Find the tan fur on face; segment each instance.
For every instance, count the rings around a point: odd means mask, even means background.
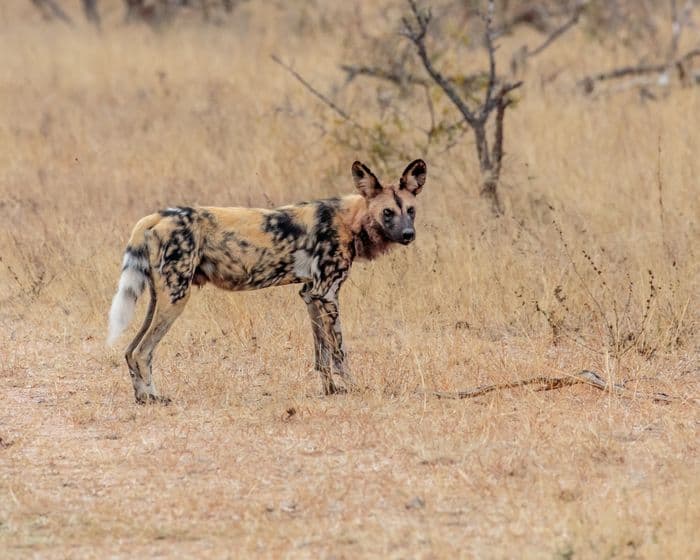
[[[383,213],[385,209],[391,209],[398,215],[406,212],[409,207],[414,207],[416,197],[405,189],[400,189],[396,186],[390,185],[382,190],[381,194],[373,198],[369,201],[367,214],[371,216],[374,221],[381,224],[383,217]],[[397,197],[401,202],[401,208],[396,201]]]

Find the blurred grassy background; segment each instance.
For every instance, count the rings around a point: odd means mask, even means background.
[[[587,74],[636,62],[641,52],[662,52],[670,38],[667,13],[642,2],[626,24],[610,23],[596,2],[580,25],[518,72],[525,83],[506,117],[506,151],[501,188],[506,214],[494,219],[479,197],[479,171],[471,136],[427,138],[430,116],[423,89],[405,91],[366,77],[347,83],[340,63],[386,64],[408,56],[407,69],[421,73],[409,44],[397,34],[403,2],[245,2],[218,23],[203,23],[196,11],[159,26],[123,22],[123,4],[103,1],[101,32],[81,20],[78,2],[65,4],[76,25],[45,22],[29,2],[13,1],[0,5],[0,344],[6,411],[0,414],[0,436],[18,443],[1,451],[9,459],[0,516],[0,544],[69,547],[90,541],[90,530],[71,529],[63,539],[58,529],[77,520],[41,512],[49,507],[79,512],[85,484],[69,492],[42,480],[42,465],[60,453],[40,437],[81,450],[79,433],[112,435],[135,452],[133,467],[155,477],[153,459],[139,441],[141,429],[163,443],[155,457],[214,500],[213,479],[178,470],[184,452],[172,442],[186,431],[220,476],[248,480],[220,508],[243,519],[248,553],[289,551],[309,526],[330,539],[308,554],[331,552],[343,536],[332,528],[371,513],[408,532],[399,546],[384,539],[380,522],[351,535],[346,554],[499,555],[521,545],[528,554],[625,555],[689,557],[698,550],[683,529],[699,519],[684,497],[697,488],[697,409],[700,240],[698,89],[673,82],[654,101],[641,99],[637,88],[584,95],[576,83]],[[410,158],[428,161],[428,183],[419,198],[416,243],[374,263],[357,263],[340,297],[351,366],[369,389],[364,395],[319,402],[308,318],[294,287],[232,295],[208,287],[196,295],[160,348],[153,367],[161,388],[183,408],[135,411],[121,349],[104,349],[107,310],[118,279],[122,251],[135,220],[159,208],[180,204],[268,206],[351,192],[350,164],[360,158],[384,177],[396,178]],[[412,394],[417,387],[453,389],[535,375],[573,373],[583,368],[691,400],[665,412],[642,399],[632,402],[587,392],[485,398],[482,406],[426,402]],[[185,488],[163,491],[164,473],[121,500],[117,485],[106,484],[111,506],[87,524],[101,525],[114,510],[121,525],[98,531],[93,544],[109,546],[111,533],[119,534],[121,551],[148,551],[159,534],[149,520],[156,517],[165,529],[164,545],[177,548],[182,527],[157,513],[184,499]],[[446,74],[465,74],[485,67],[479,20],[461,3],[434,2],[435,30],[431,43]],[[269,521],[264,505],[283,489],[305,488],[321,479],[351,503],[339,518],[313,499],[291,525]],[[315,449],[329,467],[315,478],[276,470],[289,442],[311,442],[325,434]],[[484,516],[469,533],[450,528],[437,511],[449,500],[466,500],[474,508],[464,491],[479,499]],[[58,471],[106,469],[117,482],[130,476],[119,463],[102,463],[123,447],[59,461]],[[360,126],[343,121],[269,58],[276,53],[347,111]],[[524,44],[537,45],[543,36],[526,25],[499,39],[498,68],[507,73],[511,54]],[[420,537],[402,501],[411,488],[431,494],[427,537]],[[377,469],[332,465],[327,446],[360,458],[369,426]],[[218,525],[212,537],[206,500],[191,506],[190,538],[206,535],[223,546],[227,529]],[[638,512],[607,521],[608,504],[639,492]],[[428,90],[436,117],[452,122],[459,117],[435,86]],[[623,442],[654,426],[644,452]],[[260,463],[277,482],[258,495]],[[614,497],[581,484],[600,475]],[[416,478],[405,489],[391,475],[397,467]],[[376,485],[360,496],[351,489],[358,477]],[[517,515],[510,534],[501,534],[504,511]],[[227,463],[238,448],[250,470]],[[423,461],[438,461],[430,476],[421,476]],[[694,27],[683,36],[684,48],[698,39]],[[284,412],[292,407],[297,424],[290,427]],[[271,540],[278,548],[259,547],[255,538]],[[142,498],[147,509],[126,516]],[[634,463],[639,480],[619,465]],[[614,338],[605,323],[618,316]],[[616,343],[631,349],[616,360]],[[37,397],[58,407],[44,412]],[[380,497],[398,506],[388,514]],[[335,471],[348,477],[338,490]],[[552,426],[568,426],[565,438]],[[407,460],[408,447],[421,457]]]

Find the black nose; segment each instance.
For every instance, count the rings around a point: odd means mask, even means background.
[[[415,236],[415,231],[411,229],[407,229],[402,231],[402,239],[403,243],[408,243],[414,240]]]

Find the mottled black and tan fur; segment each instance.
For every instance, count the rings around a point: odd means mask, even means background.
[[[307,305],[313,329],[316,369],[320,372],[325,394],[339,391],[333,380],[333,374],[338,374],[349,387],[354,383],[347,367],[339,317],[338,292],[355,259],[374,259],[396,243],[407,244],[414,240],[415,198],[426,181],[426,163],[415,159],[405,170],[397,184],[382,185],[368,167],[359,162],[353,163],[352,174],[358,194],[281,207],[273,210],[244,208],[182,207],[167,209],[141,219],[134,228],[125,253],[119,287],[111,306],[109,339],[112,343],[132,320],[137,297],[149,286],[151,299],[143,325],[125,352],[137,402],[162,401],[155,388],[151,372],[152,355],[157,345],[183,310],[191,294],[191,287],[210,283],[227,290],[250,290],[296,283],[303,284],[300,294]]]

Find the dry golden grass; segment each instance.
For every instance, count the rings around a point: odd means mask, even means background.
[[[422,99],[393,98],[406,120],[378,116],[376,82],[358,82],[336,93],[340,102],[367,127],[387,126],[393,146],[385,151],[368,140],[358,152],[347,145],[353,132],[269,59],[270,52],[283,55],[325,92],[343,81],[337,62],[362,60],[364,39],[353,32],[355,5],[297,9],[253,1],[239,11],[232,28],[179,24],[161,32],[122,26],[112,5],[103,34],[39,23],[30,8],[0,7],[0,322],[0,557],[91,557],[120,556],[269,557],[690,558],[699,556],[700,493],[698,429],[700,174],[697,90],[677,88],[658,102],[643,104],[632,92],[586,99],[573,87],[577,76],[626,61],[625,52],[604,47],[578,32],[529,66],[520,101],[507,118],[507,155],[502,186],[508,215],[490,219],[477,195],[478,172],[470,136],[448,151],[439,146],[422,147],[417,125],[427,121]],[[357,157],[396,175],[408,157],[425,157],[429,166],[428,184],[419,199],[418,241],[373,264],[357,264],[340,297],[352,369],[367,388],[358,394],[325,399],[312,369],[309,318],[293,287],[237,295],[206,288],[196,295],[159,349],[154,368],[160,389],[175,401],[170,407],[135,405],[121,348],[105,350],[106,313],[116,284],[123,247],[135,220],[154,209],[173,204],[268,205],[348,192],[350,163]],[[553,392],[499,391],[472,401],[442,401],[420,396],[421,389],[451,390],[539,375],[567,375],[589,367],[639,393],[628,399],[579,386]],[[623,316],[621,339],[647,325],[636,346],[617,361],[594,301],[610,315],[616,305]],[[370,33],[390,35],[392,16],[379,18],[382,6],[361,6]],[[679,398],[665,406],[640,395],[660,390]],[[501,62],[528,35],[504,38]],[[649,269],[659,290],[647,307]],[[559,333],[535,309],[534,301],[550,313]],[[584,249],[604,272],[599,277],[581,254]],[[569,259],[553,221],[557,222],[569,247]],[[565,307],[556,302],[556,286],[566,295]],[[559,77],[542,86],[541,77],[557,72]]]

